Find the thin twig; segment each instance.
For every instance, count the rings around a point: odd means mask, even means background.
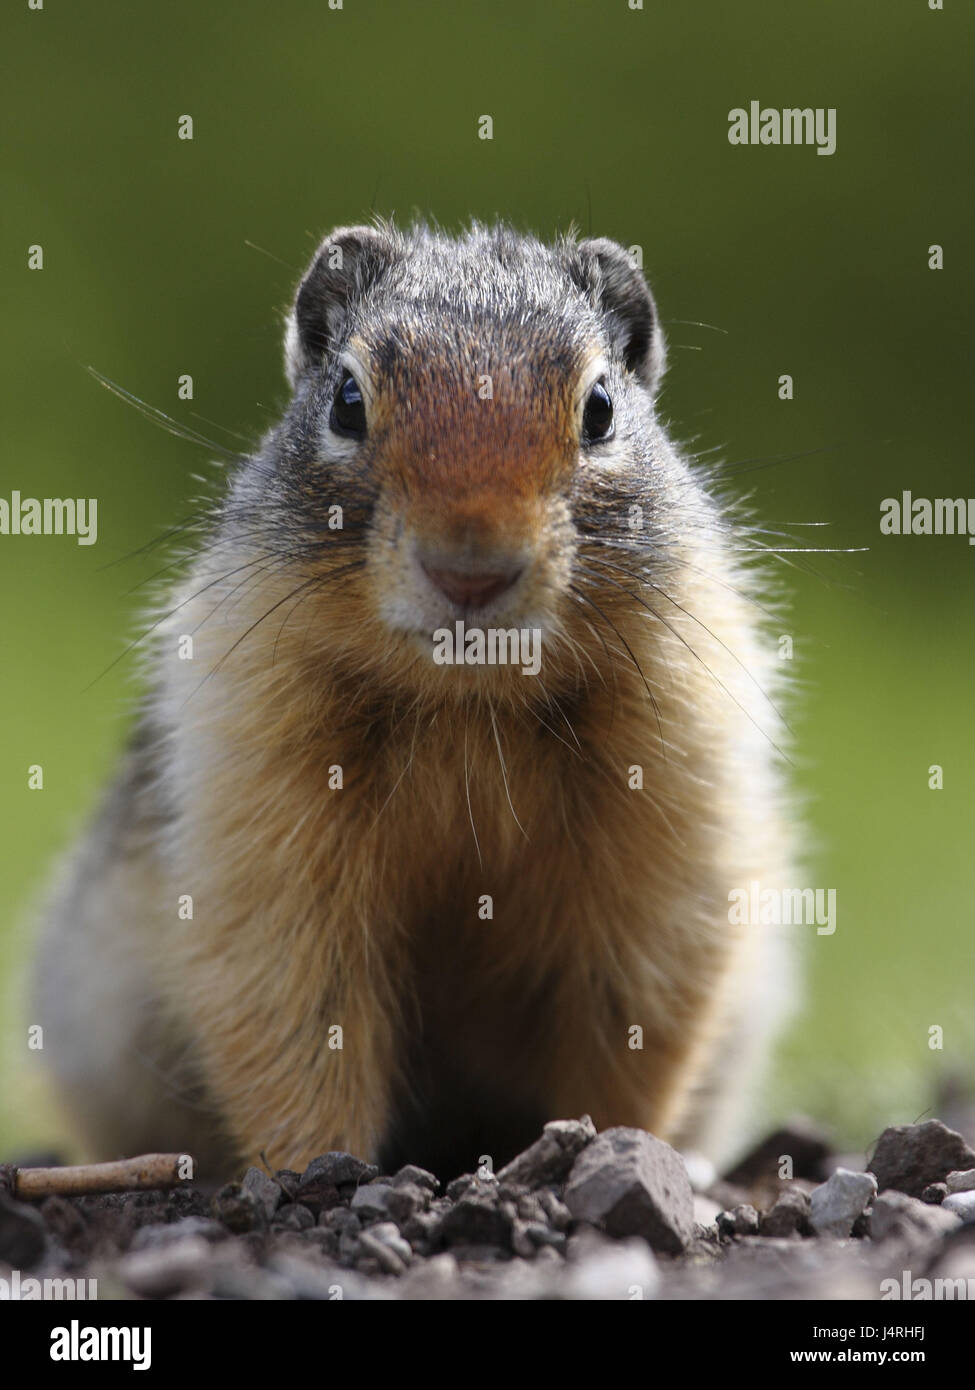
[[[192,1176],[195,1164],[188,1154],[148,1154],[119,1161],[47,1168],[17,1168],[14,1173],[13,1190],[16,1198],[31,1199],[54,1195],[77,1195],[124,1191],[154,1190],[174,1187]]]

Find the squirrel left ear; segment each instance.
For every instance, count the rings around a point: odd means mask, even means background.
[[[393,237],[385,227],[363,225],[336,228],[321,244],[298,289],[293,308],[288,320],[285,342],[285,367],[292,388],[302,374],[321,365],[322,361],[334,353],[346,330],[350,313],[361,296],[382,274],[395,259],[396,249]]]
[[[642,273],[622,246],[607,237],[581,241],[576,248],[582,264],[584,287],[593,303],[604,319],[612,350],[651,392],[655,392],[665,369],[666,349],[653,297]]]

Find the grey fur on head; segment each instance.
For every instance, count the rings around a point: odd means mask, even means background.
[[[368,299],[392,320],[397,301],[410,308],[453,317],[479,312],[523,320],[527,312],[551,313],[564,320],[574,307],[592,310],[605,340],[607,353],[653,394],[665,368],[665,347],[652,293],[625,248],[606,237],[576,241],[569,235],[548,246],[501,223],[489,227],[476,223],[455,239],[420,223],[402,232],[386,221],[334,229],[322,242],[300,285],[288,320],[285,344],[286,371],[292,387],[334,357],[350,330],[357,308]]]

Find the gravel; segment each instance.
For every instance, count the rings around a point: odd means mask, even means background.
[[[0,1279],[15,1268],[40,1278],[96,1278],[101,1298],[302,1300],[613,1299],[880,1299],[891,1282],[916,1277],[975,1280],[975,1159],[967,1137],[936,1121],[884,1130],[866,1172],[806,1123],[792,1123],[768,1136],[730,1172],[716,1178],[695,1167],[696,1182],[707,1189],[693,1194],[684,1161],[670,1146],[641,1130],[618,1127],[597,1135],[588,1117],[548,1123],[537,1141],[495,1175],[482,1169],[442,1185],[435,1175],[412,1164],[388,1175],[352,1154],[323,1153],[301,1173],[252,1168],[214,1192],[189,1183],[174,1191],[20,1201],[0,1191]]]

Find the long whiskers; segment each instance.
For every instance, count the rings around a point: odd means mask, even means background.
[[[511,799],[505,763],[496,721],[493,703],[488,699],[487,703],[495,742],[497,749],[500,768],[506,797],[513,819],[526,840],[529,838],[517,815]]]
[[[569,589],[576,595],[577,599],[592,608],[600,618],[614,633],[637,671],[649,697],[654,712],[662,754],[667,760],[667,749],[662,730],[659,706],[644,672],[632,649],[615,624],[593,600],[574,584],[570,584]]]
[[[365,561],[359,560],[342,566],[324,575],[315,575],[305,580],[273,604],[257,619],[248,626],[197,685],[184,702],[184,707],[222,667],[243,642],[275,612],[297,595],[315,586],[321,587],[355,570],[364,568]]]
[[[788,722],[753,674],[730,647],[704,623],[662,588],[647,578],[636,581],[647,585],[697,625],[728,654],[758,691],[784,726],[789,729]],[[638,601],[648,613],[669,629],[702,664],[711,676],[725,689],[721,682],[700,655],[670,623],[641,597],[628,589],[618,581],[610,578],[609,582]],[[592,563],[610,568],[612,563],[590,555],[586,557]],[[613,564],[612,568],[622,568]]]
[[[239,452],[229,449],[190,427],[181,423],[157,407],[152,406],[105,375],[89,364],[86,369],[92,377],[113,394],[134,408],[142,415],[168,432],[189,442],[200,445],[230,461],[236,461],[239,457]]]
[[[791,762],[784,750],[774,741],[745,707],[735,696],[701,656],[671,623],[639,596],[611,577],[595,575],[579,566],[580,572],[588,575],[590,581],[594,580],[598,583],[607,582],[636,600],[650,616],[664,625],[699,663],[718,687],[722,690],[777,753],[787,762]],[[783,719],[759,684],[755,682],[756,686],[780,719]],[[737,662],[738,658],[724,644],[720,643]],[[739,660],[739,663],[749,678],[755,680]]]

